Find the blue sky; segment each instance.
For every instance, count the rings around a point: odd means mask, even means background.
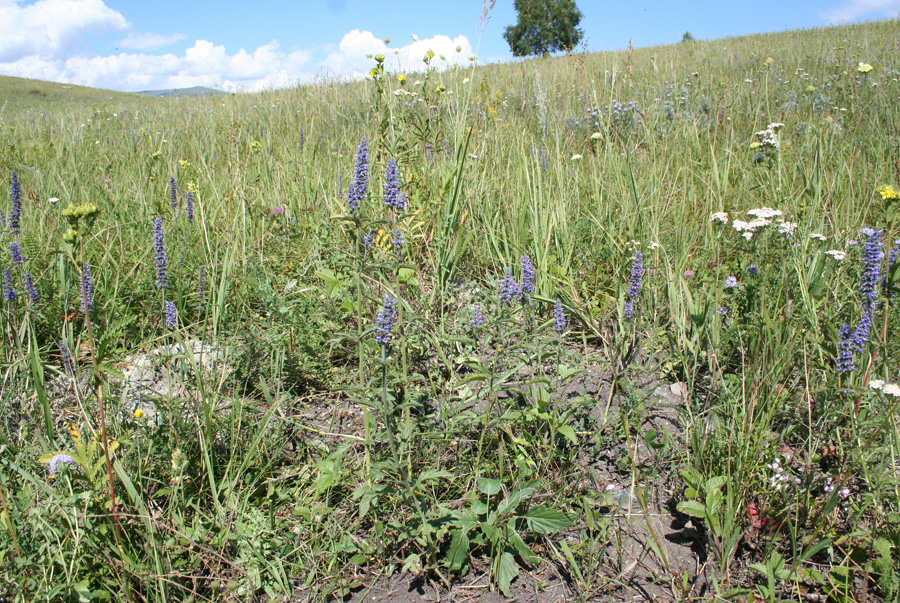
[[[441,64],[466,63],[477,52],[479,64],[512,59],[502,34],[506,26],[516,23],[513,0],[497,0],[482,31],[480,20],[484,0],[452,0],[448,2],[345,0],[286,1],[190,0],[0,0],[0,74],[73,83],[125,91],[206,85],[235,91],[288,86],[325,75],[342,78],[363,76],[372,64],[365,54],[383,52],[394,70],[417,69],[425,52],[430,49],[446,58]],[[584,16],[581,23],[589,51],[627,47],[630,38],[637,47],[677,42],[686,30],[701,39],[816,26],[900,15],[900,0],[754,0],[749,2],[640,0],[626,2],[576,0]]]

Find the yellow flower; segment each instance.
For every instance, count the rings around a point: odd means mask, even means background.
[[[869,73],[873,68],[870,64],[859,62],[857,70],[860,73]]]
[[[134,414],[135,419],[139,419],[138,420],[142,419],[145,415],[145,410],[141,409],[136,409],[133,414]]]
[[[881,196],[882,200],[895,200],[900,199],[900,193],[890,185],[881,185],[876,190]]]
[[[257,149],[261,148],[262,144],[258,141],[254,141],[251,146],[253,147],[251,148]]]
[[[397,80],[402,84],[404,84],[406,82],[407,78],[406,74],[398,74],[397,76]]]

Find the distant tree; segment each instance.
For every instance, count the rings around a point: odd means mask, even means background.
[[[686,31],[683,36],[681,42],[690,42],[694,41],[694,37],[692,35],[689,31]]]
[[[574,0],[515,0],[514,5],[518,15],[517,25],[506,27],[503,37],[507,41],[514,56],[547,55],[552,52],[560,50],[571,50],[582,40],[583,32],[578,28],[582,15]]]

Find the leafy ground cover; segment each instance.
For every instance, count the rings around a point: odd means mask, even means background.
[[[340,600],[703,600],[890,601],[900,597],[900,446],[896,295],[900,274],[897,210],[900,185],[898,20],[481,67],[464,56],[455,70],[436,72],[425,55],[420,73],[387,73],[376,55],[366,82],[332,82],[249,95],[20,105],[0,113],[0,169],[10,178],[3,217],[3,372],[0,420],[0,597],[8,600],[255,601]]]

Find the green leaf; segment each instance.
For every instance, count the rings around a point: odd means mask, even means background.
[[[529,565],[538,565],[541,561],[541,557],[533,552],[527,545],[518,533],[513,527],[511,521],[507,528],[507,541],[515,548],[516,552],[523,562]]]
[[[574,430],[570,425],[564,425],[559,427],[557,431],[562,435],[568,439],[573,445],[578,445],[578,439],[576,434]]]
[[[469,540],[466,530],[460,529],[452,531],[451,543],[448,552],[449,572],[461,572],[467,564]]]
[[[429,469],[421,473],[417,481],[417,485],[421,486],[425,484],[429,481],[440,479],[448,479],[453,477],[453,474],[445,470],[433,469]]]
[[[506,597],[510,597],[510,588],[511,582],[519,575],[519,570],[515,562],[514,556],[508,552],[504,552],[501,556],[498,564],[495,578],[498,586],[501,591]]]
[[[477,481],[477,487],[479,491],[488,496],[495,495],[501,491],[502,484],[501,480],[479,477]]]
[[[523,502],[531,497],[537,489],[539,485],[539,481],[532,481],[525,484],[525,485],[509,494],[504,500],[500,502],[497,508],[497,514],[502,515],[509,511],[514,511]]]
[[[695,500],[678,502],[677,506],[677,510],[694,518],[705,519],[706,515],[706,509],[704,505]]]
[[[569,527],[573,522],[571,518],[563,512],[545,507],[537,507],[532,509],[524,516],[529,527],[533,531],[540,534],[548,534],[556,532]]]

